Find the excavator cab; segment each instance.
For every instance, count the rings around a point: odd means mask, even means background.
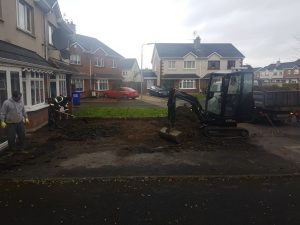
[[[253,73],[240,71],[242,72],[226,73],[214,73],[210,74],[210,78],[206,96],[205,109],[206,115],[217,123],[222,124],[226,124],[226,121],[246,122],[252,119],[253,101],[252,95],[253,89]]]

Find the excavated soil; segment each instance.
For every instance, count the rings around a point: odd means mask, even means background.
[[[290,163],[267,152],[262,148],[252,143],[250,138],[246,139],[238,138],[208,138],[203,136],[196,117],[184,107],[177,110],[176,128],[184,133],[184,141],[179,144],[163,139],[159,135],[159,130],[164,126],[168,126],[167,118],[135,119],[72,119],[59,121],[59,128],[52,130],[44,127],[36,132],[27,134],[27,141],[26,154],[3,151],[0,155],[0,178],[37,178],[41,177],[84,176],[155,175],[185,175],[203,173],[207,174],[242,173],[282,172],[296,169]]]

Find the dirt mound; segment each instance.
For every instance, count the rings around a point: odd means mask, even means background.
[[[120,130],[120,126],[111,124],[109,125],[105,125],[95,121],[96,120],[78,119],[73,119],[69,120],[65,120],[60,123],[61,129],[60,128],[60,133],[64,139],[77,141],[91,139],[95,139],[98,137],[109,137],[114,136],[119,134]]]
[[[190,137],[190,138],[201,135],[202,133],[199,128],[200,128],[201,124],[200,125],[199,120],[194,112],[192,112],[190,108],[186,106],[180,106],[176,108],[176,119],[175,126],[177,130],[179,130],[184,133],[186,137]]]

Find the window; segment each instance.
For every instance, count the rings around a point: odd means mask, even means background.
[[[288,70],[288,75],[292,74],[291,73],[291,70]]]
[[[70,62],[71,64],[75,64],[80,65],[81,63],[81,59],[80,55],[75,54],[71,54],[73,55],[70,55]]]
[[[17,24],[19,28],[23,30],[28,32],[33,33],[33,10],[29,5],[24,2],[20,0],[18,1],[17,18]]]
[[[74,79],[72,83],[75,85],[75,90],[78,91],[84,91],[84,80],[82,79],[75,79],[75,81]]]
[[[44,74],[39,73],[35,72],[31,72],[30,81],[31,99],[31,105],[35,105],[40,104],[45,102],[44,95]]]
[[[219,70],[220,68],[220,61],[208,61],[208,70]]]
[[[95,60],[95,66],[102,67],[104,67],[104,59],[102,58],[96,57]]]
[[[294,72],[294,74],[299,74],[299,69],[295,69]]]
[[[235,67],[235,61],[233,60],[228,60],[227,67],[227,69],[231,69]]]
[[[19,72],[10,72],[11,84],[11,94],[14,91],[20,91],[20,81]]]
[[[52,36],[53,36],[54,27],[53,26],[49,24],[48,27],[48,43],[52,45],[53,45],[53,40]]]
[[[113,58],[112,64],[112,68],[117,68],[117,65],[115,60]]]
[[[168,61],[168,69],[175,69],[176,67],[175,66],[175,62],[177,61]]]
[[[3,103],[7,98],[7,88],[6,75],[6,71],[0,71],[0,107],[1,107]]]
[[[181,80],[179,84],[179,88],[182,89],[195,89],[196,85],[196,84],[195,80]]]
[[[150,89],[151,86],[154,86],[154,80],[147,80],[147,89]]]
[[[0,20],[2,17],[2,0],[0,0]]]
[[[59,85],[59,95],[66,96],[67,96],[66,85],[66,76],[64,75],[59,75],[58,79]]]
[[[96,88],[95,89],[99,91],[101,91],[108,90],[109,88],[109,84],[108,80],[97,80],[96,84]]]
[[[184,61],[184,68],[187,69],[195,69],[195,61]]]

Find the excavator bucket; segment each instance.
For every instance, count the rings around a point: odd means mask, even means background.
[[[183,134],[182,132],[177,130],[173,128],[171,128],[163,127],[159,132],[160,137],[161,137],[167,140],[174,142],[179,143],[183,142],[184,136],[183,138]]]

